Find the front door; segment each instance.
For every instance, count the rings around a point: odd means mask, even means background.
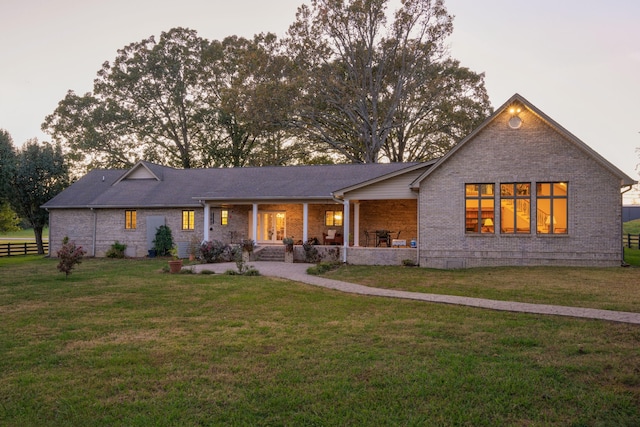
[[[270,212],[260,211],[258,213],[257,238],[257,242],[262,243],[281,243],[285,236],[286,231],[285,227],[286,221],[286,216],[285,212]]]

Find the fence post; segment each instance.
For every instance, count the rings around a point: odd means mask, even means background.
[[[629,232],[627,235],[627,247],[630,248],[631,248],[631,235]]]

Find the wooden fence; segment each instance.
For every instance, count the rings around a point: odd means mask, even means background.
[[[38,248],[36,242],[30,242],[26,243],[8,243],[0,244],[0,257],[12,256],[23,255],[29,255],[38,254]],[[43,242],[43,248],[46,255],[48,252],[48,242]]]
[[[623,235],[623,243],[624,247],[631,248],[640,249],[640,235],[636,235],[628,234],[627,235]]]

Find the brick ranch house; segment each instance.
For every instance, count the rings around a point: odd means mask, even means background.
[[[43,206],[50,212],[50,254],[55,254],[65,236],[86,248],[91,256],[103,256],[116,240],[127,245],[127,256],[146,256],[158,226],[165,224],[171,228],[181,256],[186,256],[190,243],[209,239],[235,244],[245,237],[257,241],[256,257],[267,248],[282,247],[282,238],[292,236],[296,243],[316,239],[320,247],[337,251],[341,260],[348,263],[397,265],[408,259],[424,267],[443,268],[514,265],[618,266],[623,258],[621,240],[622,192],[636,182],[519,95],[514,95],[444,157],[423,163],[363,164],[180,170],[141,161],[129,170],[93,170]],[[295,258],[303,259],[302,247],[296,246]]]

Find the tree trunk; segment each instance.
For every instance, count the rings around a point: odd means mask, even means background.
[[[38,250],[38,254],[45,254],[43,246],[43,238],[42,240],[43,227],[34,227],[34,232],[37,246]]]

